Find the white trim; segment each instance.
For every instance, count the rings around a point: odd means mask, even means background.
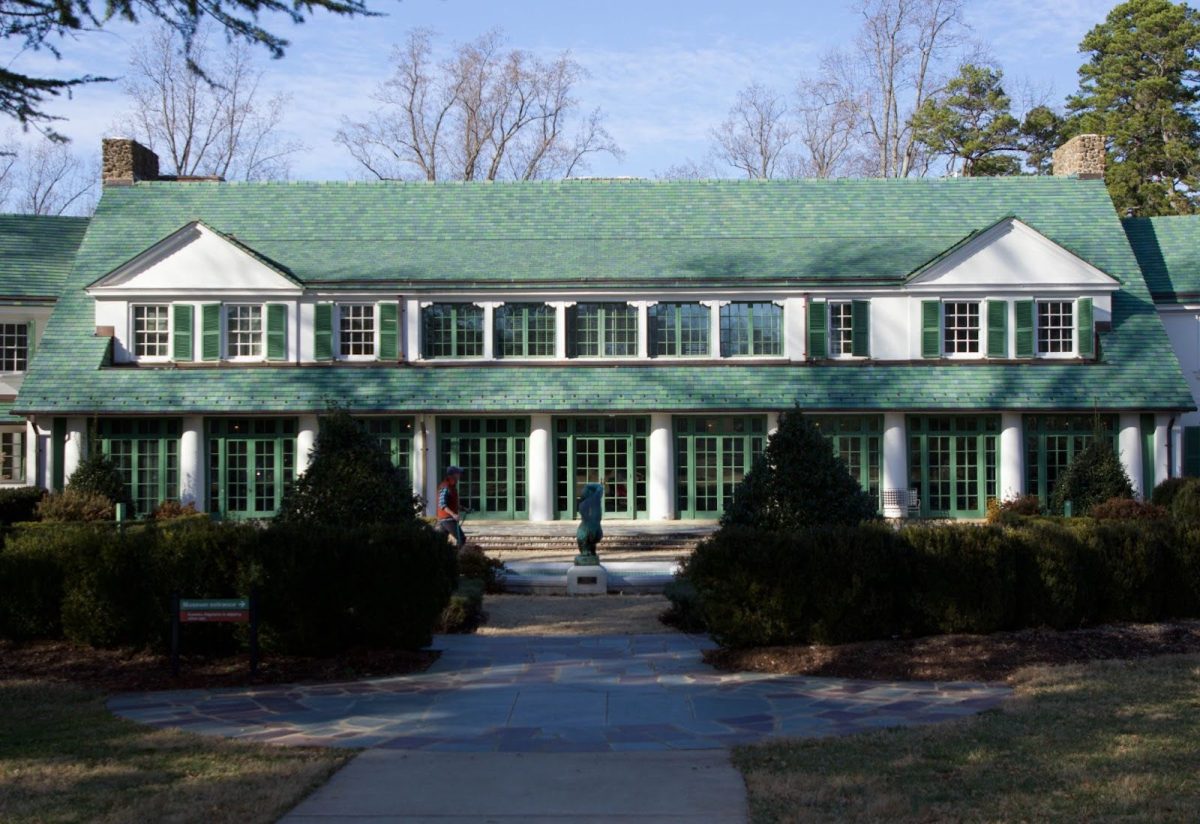
[[[987,359],[985,303],[984,299],[972,298],[949,297],[940,301],[940,316],[941,358],[951,360],[962,360],[975,361]],[[947,350],[946,307],[948,303],[975,304],[976,310],[977,326],[976,330],[977,336],[976,340],[977,350],[973,352],[952,353]]]
[[[232,363],[258,363],[266,361],[267,333],[266,303],[229,302],[219,304],[221,308],[221,357],[217,360]],[[260,319],[259,346],[260,356],[231,356],[229,342],[229,308],[246,306],[258,307]]]
[[[138,363],[169,363],[174,361],[173,343],[174,339],[174,303],[166,302],[130,301],[126,306],[127,312],[128,350],[134,361]],[[138,345],[135,316],[135,310],[140,307],[159,307],[165,307],[167,311],[167,354],[163,356],[143,356],[138,354]],[[193,327],[193,340],[196,333]]]
[[[333,304],[334,316],[333,340],[334,360],[348,362],[373,362],[379,360],[380,342],[379,304],[375,302],[359,301],[345,301]],[[368,355],[349,355],[342,352],[342,309],[350,306],[370,306],[372,310],[372,326],[373,334],[372,353]]]

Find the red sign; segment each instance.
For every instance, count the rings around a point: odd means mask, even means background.
[[[189,611],[180,610],[180,619],[181,623],[204,622],[225,622],[244,623],[249,622],[249,610],[237,610],[221,611],[211,610]]]

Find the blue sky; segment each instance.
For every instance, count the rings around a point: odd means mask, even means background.
[[[286,57],[275,62],[262,55],[268,90],[290,92],[294,101],[281,128],[309,148],[295,159],[292,176],[299,179],[344,179],[362,174],[332,138],[341,115],[356,117],[370,110],[369,92],[388,75],[390,47],[414,27],[432,27],[447,42],[469,40],[495,25],[503,28],[511,45],[550,55],[568,49],[591,75],[577,90],[584,108],[602,107],[610,133],[627,153],[623,161],[601,159],[593,164],[591,174],[649,176],[687,158],[701,158],[709,145],[708,130],[723,119],[738,90],[755,80],[787,89],[829,48],[851,43],[858,23],[849,1],[817,2],[610,0],[599,2],[528,0],[406,0],[373,3],[387,17],[344,21],[320,14],[298,27],[279,19],[269,26],[293,41]],[[1116,0],[975,0],[968,5],[967,21],[1006,72],[1011,91],[1023,84],[1044,92],[1055,104],[1075,88],[1079,41],[1089,28],[1101,21]],[[18,70],[115,76],[124,71],[130,46],[140,35],[136,27],[121,23],[104,32],[82,34],[64,45],[64,60],[56,61],[47,53],[7,54],[7,64]],[[124,105],[115,83],[77,89],[72,99],[54,103],[50,110],[68,119],[57,127],[83,150],[94,151]]]

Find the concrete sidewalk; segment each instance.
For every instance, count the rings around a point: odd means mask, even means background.
[[[536,821],[739,822],[747,820],[745,785],[739,773],[732,767],[727,750],[568,754],[528,753],[448,753],[373,749],[364,752],[282,820],[280,824],[327,824],[334,821],[359,822],[435,822],[532,820]]]

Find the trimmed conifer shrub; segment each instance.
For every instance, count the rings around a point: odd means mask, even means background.
[[[104,496],[114,504],[123,503],[132,506],[132,499],[124,481],[114,461],[109,457],[97,451],[85,458],[67,481],[67,490],[87,494]]]
[[[866,493],[850,474],[845,464],[834,452],[832,443],[797,410],[781,416],[778,430],[770,437],[765,451],[735,490],[733,499],[721,518],[721,527],[747,527],[765,530],[791,530],[820,525],[854,525],[878,517],[876,500]]]
[[[280,523],[343,526],[407,522],[415,519],[417,512],[415,500],[408,485],[381,443],[343,409],[336,409],[323,418],[307,469],[285,493],[277,519]]]
[[[1133,498],[1132,485],[1117,455],[1113,449],[1107,432],[1097,429],[1088,445],[1076,455],[1055,486],[1051,499],[1051,510],[1061,515],[1064,511],[1066,502],[1071,501],[1073,514],[1080,515],[1087,513],[1095,506],[1115,498]]]
[[[46,494],[44,490],[38,487],[0,488],[0,526],[29,521],[35,518],[37,506]]]
[[[1166,478],[1154,488],[1150,500],[1154,505],[1170,509],[1177,494],[1186,486],[1200,484],[1200,479],[1187,477]]]

